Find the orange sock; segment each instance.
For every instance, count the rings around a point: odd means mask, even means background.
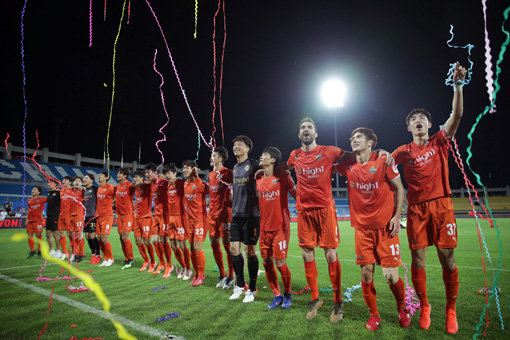
[[[195,272],[195,274],[196,276],[199,272],[197,268],[197,262],[196,253],[195,251],[191,251],[190,258],[191,256],[191,261],[193,268]]]
[[[137,246],[141,255],[144,260],[144,262],[148,262],[149,261],[149,257],[147,255],[147,250],[144,243],[143,245],[143,242],[137,245]]]
[[[100,241],[99,243],[101,251],[102,251],[102,252],[105,260],[109,259],[107,257],[107,252],[105,246],[105,244],[104,243]]]
[[[60,236],[60,240],[61,250],[63,254],[69,255],[68,251],[67,250],[67,240],[65,236]]]
[[[426,276],[425,267],[420,268],[416,268],[411,264],[411,269],[412,279],[413,285],[416,292],[420,301],[420,306],[429,306],[428,298],[427,297]]]
[[[184,257],[185,267],[188,271],[189,270],[191,269],[190,264],[190,259],[191,255],[190,254],[190,250],[187,248],[185,248],[184,251]]]
[[[35,243],[33,238],[31,237],[28,238],[28,243],[31,251],[35,251]]]
[[[132,243],[131,244],[131,240],[128,239],[128,240],[124,242],[125,247],[126,249],[126,253],[128,260],[132,260],[134,259]]]
[[[38,249],[40,252],[41,247],[41,243],[43,240],[42,235],[36,235],[37,239],[39,240],[38,245]]]
[[[222,277],[226,276],[226,274],[223,261],[223,255],[221,249],[221,247],[219,243],[211,243],[211,245],[213,253],[214,258],[219,270],[220,274],[221,278]]]
[[[179,247],[178,247],[174,250],[174,254],[176,259],[182,268],[185,268],[184,257],[183,253]]]
[[[155,251],[160,263],[158,264],[163,266],[165,265],[164,252],[161,242],[155,242],[154,245]]]
[[[79,243],[79,254],[80,256],[84,256],[84,246],[85,242],[83,238],[78,241]]]
[[[112,252],[111,243],[108,241],[105,245],[105,249],[108,256],[109,261],[110,260],[114,260]]]
[[[342,301],[341,286],[341,266],[339,261],[338,259],[334,262],[328,262],[329,275],[334,292],[334,299],[335,303],[339,303]]]
[[[371,316],[378,316],[379,314],[377,308],[377,302],[376,291],[375,286],[373,280],[369,283],[365,282],[363,280],[361,281],[362,285],[363,297],[365,301]]]
[[[127,253],[126,250],[126,246],[124,241],[120,240],[121,245],[122,249],[125,259],[126,262],[128,259]]]
[[[234,269],[232,259],[232,257],[230,253],[230,243],[228,242],[223,242],[223,245],[226,252],[228,268],[228,277],[232,279],[234,278]]]
[[[396,300],[397,308],[398,310],[402,310],[405,309],[405,288],[403,282],[401,278],[399,278],[398,282],[389,285],[392,292]]]
[[[443,268],[443,279],[445,286],[447,303],[446,304],[446,310],[456,310],[456,302],[458,293],[459,285],[459,278],[457,266],[456,265],[454,269],[451,273],[445,268]]]
[[[154,252],[154,248],[152,244],[150,242],[147,247],[148,252],[150,259],[151,264],[154,263],[155,263]]]
[[[204,250],[201,250],[195,253],[196,255],[197,266],[199,275],[205,276],[205,255],[203,251]]]
[[[170,244],[167,242],[165,242],[163,246],[164,250],[164,253],[167,261],[166,262],[168,267],[171,267],[172,265],[172,259],[171,261],[172,255],[172,250]]]
[[[291,293],[291,273],[287,265],[285,264],[282,265],[277,267],[280,272],[282,279],[284,287],[284,292],[287,294]]]
[[[264,268],[265,270],[265,274],[268,282],[275,296],[281,295],[280,288],[278,283],[278,279],[276,271],[273,262],[269,262],[271,263],[263,263]]]
[[[309,262],[304,262],[305,270],[305,274],[308,285],[310,287],[311,291],[311,299],[314,300],[318,298],[319,296],[318,282],[317,280],[318,274],[316,265],[315,260],[313,260]]]

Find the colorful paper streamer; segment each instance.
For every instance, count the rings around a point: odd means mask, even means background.
[[[459,46],[450,44],[454,38],[454,34],[453,32],[454,26],[450,24],[450,30],[451,38],[447,41],[447,45],[452,48],[456,48],[467,49],[468,53],[468,61],[470,65],[467,71],[467,75],[465,79],[456,83],[455,84],[453,80],[453,76],[455,69],[456,63],[451,63],[450,68],[447,74],[447,77],[445,81],[445,85],[453,86],[463,84],[461,85],[466,85],[470,83],[472,73],[473,63],[471,59],[471,51],[475,46],[472,44],[468,44],[464,46]]]
[[[485,59],[486,85],[489,98],[489,102],[492,103],[493,101],[494,84],[492,67],[493,67],[491,58],[491,53],[490,42],[487,27],[487,19],[486,15],[487,5],[487,0],[482,0],[482,4],[484,23],[484,31],[485,51],[485,55],[484,53]],[[490,109],[489,113],[493,113],[497,111],[495,111],[495,105]]]
[[[161,156],[161,163],[158,167],[158,169],[163,166],[163,165],[165,161],[164,155],[160,148],[159,147],[159,143],[167,141],[165,133],[163,131],[164,128],[169,124],[170,120],[169,115],[167,111],[163,93],[162,88],[165,82],[163,77],[161,73],[157,70],[156,65],[157,54],[158,50],[156,48],[153,60],[153,68],[156,73],[160,76],[161,80],[161,82],[159,86],[160,95],[162,103],[163,108],[167,119],[163,126],[159,129],[159,133],[163,135],[163,138],[156,141],[155,144],[156,148],[160,154]]]

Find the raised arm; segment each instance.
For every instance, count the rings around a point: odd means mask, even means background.
[[[463,82],[468,71],[457,62],[454,72],[453,77],[454,84],[453,90],[454,92],[452,104],[452,112],[450,116],[444,125],[444,129],[447,137],[453,137],[456,132],[463,114]]]

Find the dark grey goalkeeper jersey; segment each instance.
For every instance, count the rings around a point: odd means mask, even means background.
[[[97,191],[97,187],[96,186],[92,186],[87,188],[86,188],[84,192],[84,204],[86,212],[86,217],[94,217],[96,212]]]
[[[233,217],[260,217],[256,187],[256,183],[254,177],[255,172],[260,169],[257,161],[249,158],[243,162],[235,164],[233,170],[233,191],[232,214]]]

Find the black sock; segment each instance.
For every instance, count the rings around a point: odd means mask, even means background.
[[[93,239],[92,240],[94,244],[95,254],[96,256],[100,256],[100,247],[98,238],[97,237]]]
[[[93,240],[91,239],[87,239],[88,244],[91,251],[93,255],[95,254]]]
[[[259,267],[259,263],[257,255],[248,258],[248,267],[249,275],[250,279],[249,288],[252,292],[256,292],[256,284]]]
[[[244,272],[244,259],[241,253],[240,255],[232,256],[232,264],[233,262],[234,271],[236,275],[236,285],[239,287],[244,287],[245,285]]]

